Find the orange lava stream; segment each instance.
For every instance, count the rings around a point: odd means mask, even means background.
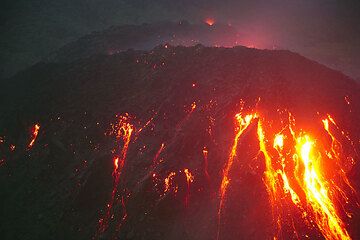
[[[114,167],[113,174],[113,188],[110,201],[107,205],[107,208],[105,216],[99,220],[99,233],[103,233],[107,229],[110,219],[114,217],[112,212],[113,206],[116,200],[117,190],[120,180],[121,173],[122,173],[132,134],[134,130],[134,126],[130,122],[130,118],[128,114],[124,114],[126,115],[120,116],[117,124],[112,125],[112,134],[116,135],[117,142],[122,141],[123,145],[120,149],[120,153],[115,156],[113,160]],[[124,213],[120,223],[125,220],[127,215],[125,207],[125,203],[122,195],[121,203]],[[114,150],[116,153],[117,149]]]
[[[29,142],[28,147],[29,149],[32,148],[36,140],[40,129],[40,125],[39,124],[35,124],[32,129],[32,137],[30,143]]]
[[[326,119],[322,119],[323,125],[325,130],[331,138],[331,149],[330,151],[326,151],[326,155],[331,159],[335,161],[335,162],[339,167],[339,172],[343,180],[352,191],[353,193],[357,192],[355,190],[348,179],[345,172],[341,167],[340,158],[340,154],[342,151],[342,145],[336,138],[330,129],[329,125],[329,121],[339,130],[340,130],[335,121],[332,117],[328,114]],[[355,152],[354,144],[349,137],[349,136],[344,133],[344,131],[341,131],[341,134],[349,141],[353,148]],[[343,194],[343,198],[347,198],[346,194]]]
[[[264,181],[270,198],[270,202],[272,213],[273,218],[275,221],[277,225],[277,229],[278,233],[280,232],[281,228],[281,221],[280,214],[278,214],[278,209],[276,209],[277,205],[278,198],[277,189],[277,171],[274,170],[273,167],[272,157],[271,157],[266,148],[265,135],[264,130],[263,132],[262,122],[260,119],[258,122],[258,127],[257,131],[259,142],[259,146],[260,150],[259,151],[263,153],[265,160],[265,165],[266,169],[264,175]],[[274,146],[280,148],[279,144],[283,144],[282,143],[279,137],[278,137],[274,143]],[[287,180],[286,174],[282,177]]]
[[[187,193],[185,199],[185,206],[188,206],[188,204],[190,196],[190,182],[191,184],[194,180],[194,177],[192,173],[191,173],[189,169],[185,168],[184,171],[186,177],[187,185]]]
[[[196,102],[193,102],[191,105],[191,109],[190,113],[192,113],[196,108],[197,107]]]
[[[265,137],[262,121],[258,121],[258,137],[260,150],[264,156],[266,169],[264,175],[264,181],[269,195],[273,218],[277,225],[277,233],[275,237],[276,239],[281,232],[282,222],[281,207],[282,209],[282,194],[290,194],[292,203],[302,212],[302,216],[312,218],[320,231],[326,239],[351,239],[338,212],[333,199],[336,193],[340,195],[347,203],[349,199],[342,188],[335,182],[327,178],[324,172],[321,154],[321,150],[317,148],[314,141],[307,135],[302,133],[296,134],[292,128],[293,123],[289,122],[289,130],[296,145],[291,147],[292,142],[290,140],[291,151],[294,151],[292,158],[288,159],[283,154],[285,137],[282,133],[275,134],[273,142],[273,148],[277,151],[280,162],[270,154]],[[341,144],[329,130],[329,119],[323,120],[324,128],[328,133],[332,139],[331,152],[326,153],[329,159],[339,160],[341,152]],[[334,166],[340,169],[339,173],[345,183],[355,192],[346,176],[345,172],[341,167],[337,161]],[[295,168],[293,172],[286,172],[286,165],[289,161],[293,161]],[[295,188],[294,182],[289,181],[288,175],[292,175],[296,180],[299,187]],[[330,121],[334,123],[332,117]],[[297,234],[295,228],[293,232]],[[282,181],[278,178],[279,175]],[[303,199],[299,196],[304,196]]]
[[[264,157],[265,164],[264,181],[269,198],[273,220],[276,226],[274,239],[281,238],[283,223],[290,223],[285,219],[290,217],[294,234],[299,237],[295,227],[293,216],[287,211],[294,211],[290,206],[292,205],[300,211],[302,220],[310,227],[316,227],[326,239],[351,239],[339,211],[342,210],[350,219],[352,215],[346,212],[343,203],[349,203],[350,199],[347,195],[349,191],[356,193],[346,175],[346,171],[342,167],[342,161],[346,161],[340,141],[336,139],[336,135],[331,129],[330,124],[334,125],[337,131],[352,144],[350,139],[336,124],[334,119],[328,114],[326,119],[322,119],[323,127],[331,140],[329,147],[325,144],[315,144],[318,140],[301,131],[297,133],[295,129],[295,118],[289,112],[288,123],[279,133],[274,133],[268,127],[267,122],[256,113],[243,118],[240,114],[236,114],[236,133],[227,162],[223,171],[223,176],[220,187],[220,201],[218,211],[218,228],[217,239],[219,239],[220,231],[220,219],[227,189],[230,182],[229,174],[235,158],[239,139],[254,118],[258,118],[257,131],[259,150]],[[285,212],[284,207],[288,208]]]
[[[217,214],[218,219],[217,240],[220,236],[222,211],[224,206],[229,185],[231,182],[230,173],[234,164],[240,139],[252,123],[257,119],[257,137],[259,149],[258,156],[262,155],[265,162],[263,180],[269,199],[269,203],[274,224],[274,239],[282,238],[284,224],[293,229],[293,233],[297,238],[301,237],[295,228],[297,221],[299,220],[305,223],[307,228],[313,228],[325,238],[338,240],[351,238],[346,228],[344,212],[349,219],[352,215],[348,213],[343,205],[350,202],[349,193],[356,194],[355,190],[351,185],[346,175],[347,170],[343,165],[353,157],[346,157],[341,145],[349,141],[355,149],[348,135],[337,126],[334,118],[329,115],[324,119],[320,119],[316,124],[320,124],[322,132],[325,136],[326,141],[320,142],[323,138],[319,138],[295,127],[295,117],[289,112],[287,122],[280,121],[282,131],[275,132],[272,125],[275,121],[268,121],[262,114],[254,113],[243,116],[241,112],[235,115],[235,135],[222,173],[222,177],[219,189],[219,202]],[[108,204],[105,216],[99,220],[99,233],[104,232],[108,227],[110,220],[114,218],[113,206],[121,199],[121,205],[123,209],[120,224],[127,218],[126,205],[126,198],[125,193],[117,194],[118,188],[134,127],[130,122],[129,114],[119,117],[118,123],[113,126],[112,132],[116,135],[117,143],[123,146],[115,149],[113,177],[114,181],[111,199]],[[168,193],[178,191],[178,186],[175,181],[178,177],[177,173],[182,173],[182,169],[178,172],[169,172],[164,181],[163,196]],[[188,206],[190,195],[190,187],[194,180],[194,175],[188,168],[184,168],[183,172],[185,176],[187,187],[185,198],[185,206]],[[204,159],[204,174],[209,181],[210,178],[208,171],[208,150],[205,146],[202,151]],[[166,146],[163,142],[155,155],[152,164],[152,172],[160,155]],[[197,107],[195,101],[184,120],[187,120]],[[148,126],[151,120],[144,125]],[[299,214],[301,219],[296,219]]]
[[[164,193],[166,193],[170,191],[171,190],[172,182],[172,181],[176,174],[175,172],[170,172],[166,178],[165,177],[164,184]]]
[[[239,113],[235,115],[236,123],[237,124],[236,133],[228,160],[225,167],[223,171],[223,176],[220,187],[220,199],[218,211],[218,230],[217,239],[219,239],[220,231],[221,213],[225,199],[225,196],[227,188],[230,182],[229,175],[230,170],[232,166],[237,152],[237,148],[238,142],[240,137],[250,124],[253,119],[257,117],[256,114],[249,114],[244,117]]]
[[[329,196],[330,184],[322,177],[322,170],[320,165],[321,157],[314,154],[314,141],[307,135],[297,138],[296,149],[297,155],[300,161],[304,168],[303,177],[303,182],[301,182],[303,189],[306,194],[307,200],[313,210],[317,225],[324,236],[328,239],[351,239],[344,226],[344,224],[338,215],[334,205]]]
[[[156,166],[157,162],[158,159],[160,155],[165,147],[165,145],[166,144],[162,143],[159,149],[155,155],[152,162],[152,169]]]

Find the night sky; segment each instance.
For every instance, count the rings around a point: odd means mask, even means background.
[[[22,0],[12,1],[6,0],[2,2],[0,18],[1,22],[0,29],[1,34],[0,43],[0,78],[8,77],[20,70],[30,66],[65,44],[75,40],[88,33],[105,29],[113,25],[151,23],[165,20],[178,21],[183,19],[193,23],[199,23],[210,17],[219,22],[230,24],[236,28],[240,34],[242,42],[258,48],[266,48],[289,49],[339,70],[356,79],[360,78],[360,71],[358,67],[360,63],[360,2],[356,0],[294,0],[282,1],[278,0],[248,1],[224,0],[219,1],[191,0],[179,0],[175,1],[155,0],[150,1],[138,0],[58,0],[54,1],[44,0]]]

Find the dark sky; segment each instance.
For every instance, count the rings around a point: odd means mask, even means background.
[[[1,53],[0,60],[1,65],[0,76],[7,76],[34,63],[61,46],[82,36],[92,31],[105,29],[112,25],[117,25],[131,23],[155,22],[165,20],[177,21],[181,19],[185,19],[191,22],[201,22],[207,17],[215,18],[219,22],[230,23],[237,28],[243,38],[248,44],[257,47],[277,46],[295,51],[311,58],[335,67],[340,64],[345,72],[355,78],[360,77],[360,60],[358,56],[360,52],[360,0],[248,0],[244,1],[238,0],[178,0],[174,1],[158,0],[32,0],[3,1],[1,6],[0,23],[0,49]]]

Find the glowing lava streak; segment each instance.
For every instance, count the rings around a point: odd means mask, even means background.
[[[321,160],[320,156],[315,156],[312,152],[314,143],[308,135],[305,135],[298,138],[296,146],[297,156],[301,159],[304,169],[302,185],[308,201],[313,209],[317,224],[326,239],[351,239],[344,226],[343,222],[337,214],[333,203],[328,196],[329,189],[328,188],[329,184],[323,179],[322,172],[319,162]]]
[[[133,125],[131,125],[128,121],[128,115],[124,115],[126,116],[120,116],[117,126],[115,126],[116,132],[116,137],[119,142],[121,138],[123,142],[123,146],[120,152],[120,156],[116,156],[114,159],[114,170],[113,174],[114,174],[116,178],[118,178],[123,168],[127,153],[132,133],[134,129]]]
[[[275,238],[280,234],[282,225],[282,201],[284,201],[282,191],[286,194],[290,193],[292,202],[296,205],[303,214],[304,217],[308,216],[314,220],[318,228],[326,239],[351,239],[343,223],[336,210],[335,204],[330,198],[337,190],[348,201],[345,192],[334,182],[326,179],[324,172],[326,170],[321,168],[321,150],[316,148],[314,142],[309,136],[302,133],[298,135],[292,130],[290,121],[289,130],[295,143],[292,147],[295,152],[289,159],[285,158],[290,154],[283,155],[285,136],[279,133],[274,135],[273,147],[278,153],[279,161],[271,155],[268,149],[262,120],[259,119],[257,131],[260,151],[264,154],[265,164],[264,180],[269,196],[273,219],[277,226],[277,234]],[[339,160],[341,148],[341,144],[336,139],[329,129],[329,121],[335,124],[333,118],[323,120],[324,128],[328,133],[332,139],[331,154],[327,154],[330,159]],[[291,174],[297,181],[304,199],[300,199],[300,194],[292,188],[287,174]],[[294,161],[295,167],[293,172],[286,173],[286,160]],[[349,182],[346,177],[338,162],[329,162],[340,168],[340,173],[347,185],[351,187]],[[310,215],[304,209],[311,209]],[[278,181],[280,176],[283,181]],[[304,202],[307,205],[303,206]],[[283,191],[278,190],[283,189]]]
[[[208,171],[208,151],[206,147],[204,147],[202,153],[203,151],[204,163],[204,172],[208,182],[210,181],[210,177]]]
[[[329,124],[329,120],[337,129],[337,130],[341,131],[341,134],[349,141],[353,148],[356,154],[356,151],[354,147],[354,143],[351,140],[348,135],[347,136],[343,130],[342,132],[336,124],[334,119],[328,114],[326,119],[322,119],[323,125],[325,130],[331,138],[331,149],[330,151],[326,151],[327,156],[331,159],[335,161],[338,166],[338,168],[340,171],[341,176],[343,180],[353,192],[354,193],[356,192],[347,177],[345,171],[341,168],[340,163],[340,154],[342,151],[342,144],[338,141],[334,135],[330,130]],[[346,199],[346,195],[343,194]]]
[[[300,202],[300,198],[299,197],[296,193],[290,186],[290,184],[287,176],[285,172],[285,165],[286,167],[285,161],[285,157],[284,157],[282,152],[284,147],[284,140],[285,136],[281,134],[276,134],[274,139],[273,148],[277,150],[281,161],[281,165],[282,169],[278,169],[277,172],[281,177],[283,181],[283,187],[284,193],[290,193],[293,203],[299,207]]]
[[[341,146],[340,142],[337,141],[335,137],[331,132],[329,128],[329,119],[325,119],[323,120],[322,120],[324,127],[324,128],[331,138],[332,142],[331,151],[331,153],[328,153],[329,158],[334,158],[332,157],[338,158],[339,156],[339,151],[341,147]]]
[[[153,167],[151,168],[154,168],[156,166],[157,162],[158,159],[165,146],[165,145],[166,144],[162,143],[159,149],[153,159],[152,165]]]
[[[40,129],[40,125],[39,124],[35,124],[32,129],[32,137],[30,143],[28,145],[28,149],[32,148],[36,140]]]
[[[196,102],[193,102],[191,105],[191,109],[190,113],[192,113],[196,108]]]
[[[176,174],[175,172],[170,172],[166,178],[165,177],[164,184],[164,193],[166,193],[170,191],[172,183],[172,181]]]
[[[128,149],[133,131],[134,131],[134,126],[129,122],[130,118],[128,114],[123,115],[125,116],[120,116],[117,124],[112,125],[112,134],[115,134],[118,144],[121,139],[123,144],[122,148],[115,149],[115,152],[121,149],[119,153],[114,157],[113,162],[114,167],[113,174],[113,188],[110,201],[107,205],[107,210],[105,216],[99,220],[99,233],[103,233],[107,229],[109,222],[112,217],[113,206],[116,200],[116,195],[118,186],[120,181],[120,177],[123,170]],[[121,222],[125,220],[126,216],[127,216],[123,197],[122,196],[121,204],[123,208],[124,213]]]
[[[194,181],[194,177],[190,171],[188,170],[190,169],[185,168],[184,171],[186,177],[187,185],[187,193],[185,199],[185,206],[188,206],[188,202],[190,197],[190,183],[191,183]]]
[[[265,135],[264,131],[263,130],[262,123],[259,119],[258,123],[258,127],[257,131],[259,142],[260,151],[263,153],[265,160],[265,171],[264,175],[265,175],[264,179],[268,194],[269,194],[270,198],[270,202],[272,209],[272,214],[274,219],[275,219],[275,215],[276,213],[277,217],[276,222],[278,226],[277,230],[280,231],[281,227],[280,216],[275,212],[275,208],[277,200],[277,190],[276,188],[277,180],[276,176],[277,174],[273,167],[272,159],[266,148]],[[275,148],[280,149],[281,149],[283,145],[283,141],[281,137],[275,137],[274,146]]]
[[[236,155],[238,142],[240,137],[250,124],[252,120],[253,119],[257,117],[257,115],[255,114],[251,114],[247,115],[243,118],[240,113],[239,113],[235,115],[235,117],[237,126],[236,130],[236,134],[234,140],[228,160],[225,167],[223,171],[223,176],[220,187],[220,199],[218,211],[218,230],[217,239],[219,239],[220,231],[220,227],[221,213],[223,206],[226,192],[229,182],[230,184],[229,173],[232,166]]]
[[[267,150],[266,145],[265,133],[263,129],[263,125],[261,120],[259,120],[257,132],[258,136],[260,150],[259,151],[263,153],[265,159],[265,163],[264,182],[270,199],[271,211],[274,221],[277,225],[276,229],[277,233],[274,239],[277,239],[280,234],[282,226],[282,218],[281,211],[282,207],[280,202],[282,197],[281,193],[277,190],[283,189],[284,194],[290,193],[292,201],[296,205],[301,208],[300,203],[300,198],[296,193],[291,187],[287,176],[285,172],[285,158],[282,153],[284,146],[284,135],[280,134],[276,134],[274,138],[273,147],[278,153],[280,161],[281,169],[275,169],[276,162]],[[282,189],[279,181],[278,176],[280,176],[282,180],[283,184]],[[297,233],[294,228],[294,233],[297,234]]]
[[[281,134],[277,134],[275,137],[273,145],[274,148],[280,153],[283,148],[284,144],[284,136]]]

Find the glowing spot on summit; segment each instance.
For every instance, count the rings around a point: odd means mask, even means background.
[[[210,26],[213,26],[215,23],[215,19],[211,18],[206,18],[205,21],[206,24]]]

